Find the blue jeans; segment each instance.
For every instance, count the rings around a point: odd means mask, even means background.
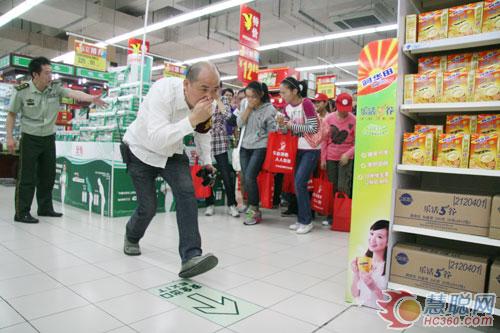
[[[320,156],[320,150],[298,150],[295,171],[295,188],[298,205],[298,222],[305,225],[310,224],[312,220],[310,197],[309,193],[307,189],[307,184],[317,166],[318,160]]]
[[[165,168],[158,168],[144,163],[135,156],[129,151],[131,160],[128,164],[128,172],[132,179],[137,195],[137,202],[138,206],[126,225],[126,237],[133,242],[138,242],[144,235],[146,230],[156,213],[156,191],[155,180],[159,174],[171,186],[176,205],[176,214],[179,236],[179,253],[183,264],[193,257],[202,255],[201,244],[201,239],[198,226],[198,212],[197,201],[195,197],[193,184],[189,167],[189,160],[185,154],[175,154],[168,158]]]
[[[245,189],[248,194],[248,205],[255,206],[259,207],[260,198],[257,180],[257,177],[262,168],[263,163],[265,159],[266,153],[267,148],[255,149],[246,149],[241,146],[240,153],[240,160],[242,172],[244,179],[244,185]]]

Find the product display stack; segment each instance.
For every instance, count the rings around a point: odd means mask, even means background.
[[[500,14],[500,1],[489,0],[482,2],[461,3],[445,2],[452,7],[442,8],[435,2],[399,1],[400,85],[399,97],[400,105],[395,142],[401,161],[397,167],[392,222],[392,252],[389,259],[390,267],[389,289],[406,290],[424,298],[432,292],[442,292],[447,295],[460,292],[476,294],[486,292],[500,293],[500,273],[497,258],[500,254],[500,65],[500,28],[498,18]],[[497,301],[495,314],[500,313],[500,305]],[[450,297],[445,298],[445,302],[451,302]]]

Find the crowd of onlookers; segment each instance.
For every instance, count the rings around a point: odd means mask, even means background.
[[[281,217],[297,216],[296,222],[290,225],[290,229],[295,230],[297,234],[305,234],[313,229],[312,221],[315,217],[315,213],[311,208],[311,193],[308,184],[313,174],[323,171],[333,186],[334,192],[343,192],[350,198],[352,194],[352,185],[356,113],[355,101],[352,96],[346,93],[341,93],[334,99],[330,99],[324,94],[317,94],[311,99],[307,97],[307,81],[300,81],[293,77],[288,77],[280,83],[280,102],[273,103],[266,84],[255,81],[249,83],[245,88],[235,92],[229,88],[223,89],[215,111],[212,117],[211,144],[212,155],[222,180],[227,198],[228,212],[232,217],[239,217],[241,213],[245,214],[244,225],[253,225],[262,221],[262,212],[259,204],[261,199],[258,183],[258,177],[263,168],[268,146],[268,139],[271,132],[289,133],[298,138],[295,164],[293,174],[293,191],[283,188],[285,175],[278,173],[274,175],[274,187],[273,208],[282,208]],[[212,194],[206,201],[205,215],[209,216],[214,215],[214,198]],[[325,226],[333,224],[332,215],[328,214],[323,222]],[[234,159],[239,159],[240,169],[233,168]],[[233,149],[237,150],[236,156],[229,156]],[[239,206],[236,198],[242,195]],[[239,183],[240,194],[235,190]]]

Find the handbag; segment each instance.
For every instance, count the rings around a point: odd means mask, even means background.
[[[234,171],[239,172],[241,171],[240,154],[240,151],[243,139],[246,126],[244,126],[241,131],[239,140],[238,145],[232,152],[232,166],[234,170]]]
[[[262,208],[272,209],[273,205],[274,189],[274,174],[271,173],[264,170],[262,170],[257,177],[257,181],[259,190],[260,202]]]
[[[293,135],[290,131],[288,133],[284,134],[280,132],[273,132],[269,133],[265,160],[262,168],[272,173],[278,173],[289,174],[293,173],[296,161],[298,146],[298,137]]]
[[[209,186],[203,186],[203,178],[197,176],[197,174],[202,168],[203,167],[198,164],[197,160],[194,165],[190,167],[191,175],[196,198],[199,199],[204,199],[210,197],[212,193],[212,188]]]
[[[325,170],[321,170],[319,177],[313,179],[313,186],[314,188],[311,200],[311,208],[318,213],[327,216],[331,212],[333,205],[333,190],[334,186],[328,179],[327,174]]]
[[[337,231],[349,232],[351,223],[351,214],[352,200],[345,193],[341,192],[336,192],[335,196],[333,208],[333,221],[331,229]]]

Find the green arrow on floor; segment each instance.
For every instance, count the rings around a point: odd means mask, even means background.
[[[237,304],[234,300],[221,296],[221,300],[219,303],[218,301],[197,293],[190,295],[187,297],[198,302],[204,305],[204,306],[193,307],[199,311],[206,314],[229,315],[239,315],[239,312]]]

